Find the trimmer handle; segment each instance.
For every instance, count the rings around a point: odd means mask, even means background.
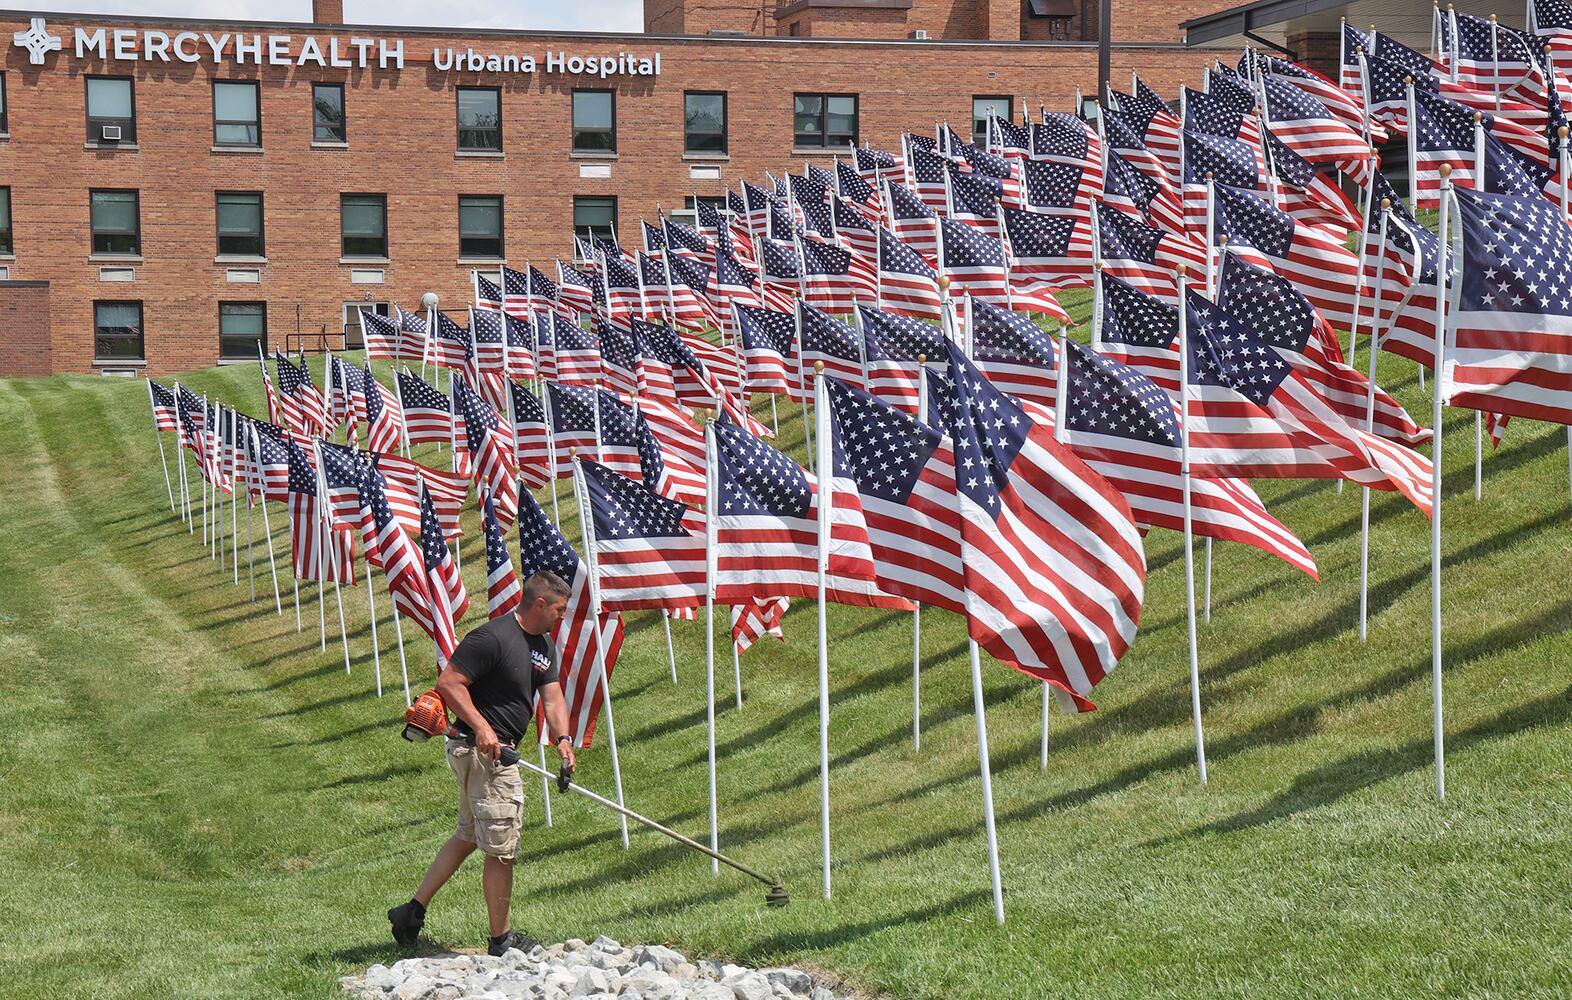
[[[560,764],[559,773],[557,779],[557,786],[560,792],[566,792],[571,785],[572,773],[567,761],[563,760]]]

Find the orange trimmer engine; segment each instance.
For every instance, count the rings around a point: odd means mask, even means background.
[[[414,742],[423,742],[434,736],[447,734],[450,727],[446,706],[441,696],[434,690],[428,690],[420,695],[407,709],[405,715],[405,724],[402,734],[405,739]]]

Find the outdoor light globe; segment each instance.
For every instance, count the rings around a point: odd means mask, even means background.
[[[421,298],[421,303],[424,308],[428,310],[436,309],[439,299],[438,295],[433,292],[425,292]]]

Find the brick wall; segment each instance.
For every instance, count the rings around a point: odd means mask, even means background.
[[[0,373],[8,375],[46,375],[54,371],[52,356],[50,296],[50,282],[41,280],[0,280]]]
[[[459,194],[504,195],[505,247],[511,267],[535,263],[551,274],[553,256],[570,254],[573,195],[617,195],[621,235],[636,242],[637,220],[680,205],[688,194],[718,195],[766,172],[802,171],[806,158],[793,155],[793,91],[858,92],[863,140],[894,149],[903,130],[929,131],[934,121],[969,122],[971,95],[1003,93],[1068,109],[1075,86],[1093,87],[1096,48],[1086,46],[865,44],[751,40],[581,39],[519,35],[465,36],[407,33],[404,71],[224,66],[219,78],[261,78],[263,154],[212,152],[210,65],[64,61],[59,53],[43,68],[28,66],[25,49],[5,48],[11,139],[0,142],[0,177],[12,186],[15,252],[11,277],[51,281],[52,366],[82,372],[93,369],[92,304],[95,299],[142,299],[149,372],[205,367],[217,361],[219,301],[266,301],[271,342],[294,330],[298,306],[302,331],[340,330],[343,303],[371,298],[412,307],[428,289],[456,308],[471,300],[470,263],[459,264],[456,205]],[[570,157],[570,92],[574,86],[604,86],[599,79],[437,71],[428,60],[435,45],[491,51],[663,52],[662,76],[625,78],[617,90],[617,151],[609,179],[580,178],[581,161]],[[132,283],[103,283],[90,251],[89,188],[137,188],[141,194],[142,257]],[[216,256],[215,191],[263,191],[267,259],[259,284],[231,284]],[[351,285],[351,266],[340,262],[339,194],[345,192],[387,192],[390,257],[383,285]],[[128,73],[135,78],[139,151],[85,151],[84,73]],[[728,90],[730,159],[710,161],[720,179],[690,179],[680,127],[684,89]],[[459,158],[455,153],[455,84],[501,84],[505,156],[500,159]],[[1126,79],[1132,67],[1166,93],[1195,80],[1212,54],[1164,48],[1115,48],[1114,77]],[[311,81],[346,82],[347,149],[312,148]],[[27,25],[0,18],[0,39]],[[781,84],[781,66],[791,67],[791,84]],[[67,22],[51,17],[53,31],[69,30]]]

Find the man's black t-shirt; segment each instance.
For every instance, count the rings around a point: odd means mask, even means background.
[[[558,668],[554,646],[548,636],[527,633],[512,613],[498,617],[471,631],[456,648],[449,666],[471,679],[468,690],[475,707],[504,743],[517,744],[522,741],[532,716],[536,692],[543,686],[558,680]]]

